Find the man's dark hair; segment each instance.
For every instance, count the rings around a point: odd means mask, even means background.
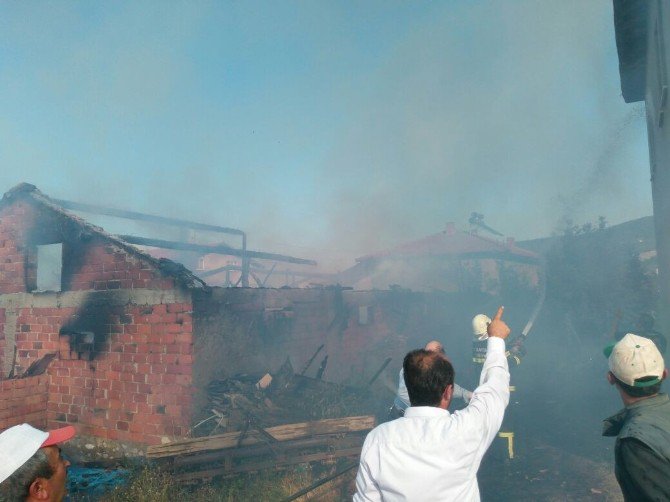
[[[616,382],[619,387],[627,394],[631,397],[647,397],[652,396],[659,393],[662,384],[662,380],[655,384],[645,387],[634,387],[627,384],[621,381],[614,375],[613,375]],[[657,377],[649,376],[651,377],[644,377],[636,380],[636,381],[643,382],[657,379]]]
[[[53,476],[54,470],[50,463],[46,454],[42,449],[38,449],[36,453],[10,476],[0,484],[0,502],[10,502],[21,501],[27,499],[29,495],[29,488],[33,481],[38,478],[44,478],[48,479]]]
[[[422,349],[418,349],[408,353],[405,357],[403,363],[404,378],[410,400],[411,406],[439,406],[444,389],[449,385],[453,385],[454,379],[454,369],[450,362],[441,354]]]

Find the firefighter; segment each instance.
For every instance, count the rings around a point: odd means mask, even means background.
[[[472,348],[472,362],[473,374],[477,375],[481,373],[481,368],[486,358],[487,338],[488,340],[487,328],[491,320],[486,314],[478,314],[472,320],[473,335]],[[515,409],[518,404],[515,398],[515,393],[516,389],[514,385],[510,385],[510,401],[504,417],[503,423],[497,437],[506,441],[507,451],[506,455],[509,460],[514,459],[514,443],[515,435],[513,425],[513,421]],[[522,359],[525,354],[525,349],[523,343],[524,336],[522,335],[512,340],[509,344],[506,353],[510,369],[521,364]]]

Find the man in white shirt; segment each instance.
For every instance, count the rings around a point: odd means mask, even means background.
[[[401,367],[399,374],[399,380],[397,393],[392,407],[389,412],[389,419],[394,419],[404,415],[405,410],[410,407],[410,403],[409,396],[404,379],[404,371]],[[472,396],[472,392],[460,386],[454,382],[453,399],[461,399],[467,404]],[[425,345],[424,349],[428,351],[435,352],[445,355],[445,351],[443,345],[438,341],[432,340]]]
[[[369,433],[363,445],[356,482],[357,492],[354,496],[354,502],[375,501],[436,501],[440,500],[475,501],[480,499],[476,475],[483,456],[499,430],[509,398],[509,374],[504,341],[511,331],[501,318],[503,311],[501,306],[487,330],[489,336],[486,360],[483,366],[479,386],[475,390],[468,406],[451,414],[447,410],[453,395],[454,369],[442,354],[421,349],[408,353],[402,363],[411,406],[401,418],[378,426]]]

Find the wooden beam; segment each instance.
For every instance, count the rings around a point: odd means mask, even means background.
[[[194,251],[204,253],[210,253],[226,255],[277,261],[306,265],[316,265],[317,261],[288,256],[279,254],[233,248],[229,246],[219,245],[207,245],[140,237],[128,235],[117,235],[116,237],[128,243],[165,249],[174,249],[188,251]]]
[[[332,452],[297,455],[280,460],[274,459],[257,462],[234,465],[229,468],[225,466],[217,467],[199,471],[195,471],[183,473],[175,473],[171,476],[179,481],[200,480],[217,476],[269,469],[302,463],[322,461],[333,461],[339,458],[346,457],[354,457],[360,455],[361,447],[356,447],[347,449],[337,450]]]
[[[268,444],[260,443],[253,445],[236,448],[210,451],[175,457],[170,465],[175,470],[188,470],[200,464],[210,464],[227,460],[248,459],[255,457],[267,457],[273,453]],[[357,447],[361,447],[365,437],[365,432],[320,436],[286,441],[281,443],[281,458],[291,455],[295,450],[320,449],[326,449],[330,451]]]
[[[214,232],[232,234],[242,236],[246,234],[241,230],[233,228],[200,223],[191,221],[159,216],[138,212],[81,203],[59,199],[49,199],[53,202],[66,209],[94,214],[98,214],[120,218],[143,221],[147,221],[174,226]]]
[[[283,425],[266,428],[265,430],[280,442],[295,439],[319,435],[363,431],[372,429],[376,424],[375,416],[356,416],[349,417]],[[181,440],[165,444],[149,446],[147,452],[147,458],[160,458],[236,447],[242,431],[236,431],[219,435]],[[262,442],[261,435],[256,430],[248,433],[241,445],[257,444]]]
[[[391,362],[392,358],[388,357],[383,363],[382,365],[370,380],[367,385],[368,387],[372,385],[383,371],[388,365]]]

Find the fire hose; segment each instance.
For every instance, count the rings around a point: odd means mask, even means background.
[[[507,354],[510,355],[514,358],[517,365],[521,363],[521,359],[525,354],[524,343],[530,332],[543,306],[546,296],[546,282],[542,273],[540,280],[540,294],[537,302],[526,324],[522,330],[519,336],[510,341],[510,349]]]

